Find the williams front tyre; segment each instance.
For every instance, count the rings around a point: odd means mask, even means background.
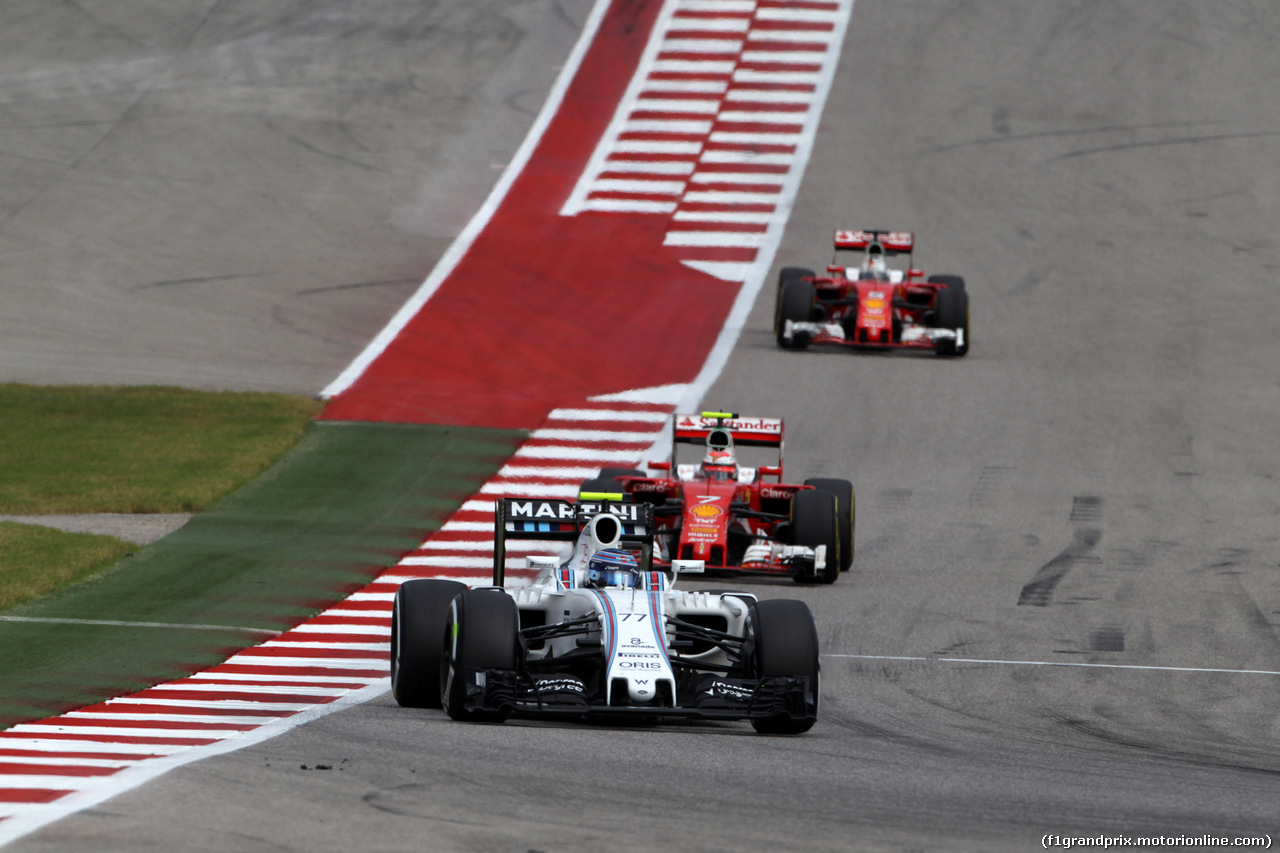
[[[515,674],[520,666],[519,614],[514,599],[500,589],[482,588],[463,592],[453,599],[444,628],[446,639],[442,664],[440,692],[444,709],[452,720],[472,722],[501,722],[511,714],[510,701],[492,706],[485,703],[489,673],[484,673],[483,684],[477,675],[483,671],[502,671],[494,674]]]
[[[783,599],[770,599],[752,604],[748,610],[748,624],[750,632],[750,667],[754,677],[789,677],[806,679],[804,715],[781,714],[751,720],[755,730],[763,734],[799,734],[809,731],[816,722],[819,693],[819,653],[817,628],[810,609],[803,601]]]
[[[441,708],[440,669],[445,639],[445,625],[453,598],[468,587],[464,584],[454,581],[431,579],[414,579],[402,583],[394,597],[390,644],[390,676],[393,695],[399,705],[406,707]]]

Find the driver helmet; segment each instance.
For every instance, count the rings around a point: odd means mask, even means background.
[[[870,278],[876,278],[878,273],[887,273],[887,265],[883,248],[878,242],[872,242],[867,248],[865,260],[862,269],[863,277]]]
[[[615,587],[634,588],[638,586],[639,567],[636,555],[623,549],[609,548],[598,551],[590,557],[588,564],[587,587]]]
[[[733,480],[737,478],[738,472],[735,457],[730,449],[709,449],[702,463],[701,472],[707,479],[723,481]]]

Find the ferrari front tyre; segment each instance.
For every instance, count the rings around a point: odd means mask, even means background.
[[[393,695],[399,705],[404,707],[441,708],[440,665],[444,647],[444,628],[452,599],[467,588],[465,584],[454,581],[431,579],[414,579],[402,583],[394,597],[390,643],[390,678]]]
[[[770,599],[753,603],[748,610],[748,623],[753,645],[750,663],[752,675],[756,677],[807,677],[813,713],[799,719],[789,716],[781,716],[753,719],[752,724],[756,731],[765,734],[798,734],[808,731],[815,724],[819,693],[819,648],[816,624],[808,606],[803,601],[783,599]]]
[[[795,580],[800,583],[832,583],[838,578],[841,568],[841,560],[837,496],[833,493],[822,489],[808,489],[794,492],[791,509],[791,526],[792,544],[811,547],[826,546],[825,567],[815,575],[796,575]]]
[[[811,478],[804,481],[805,485],[832,492],[837,498],[837,521],[840,546],[840,570],[847,571],[854,561],[854,537],[856,518],[856,498],[852,483],[848,480],[831,478]]]
[[[956,334],[956,338],[937,341],[936,354],[940,356],[964,356],[968,352],[970,343],[969,324],[969,302],[967,292],[946,287],[938,290],[935,299],[935,325],[939,328],[952,329]]]
[[[475,670],[494,670],[517,671],[520,665],[519,616],[514,599],[500,589],[469,589],[454,597],[444,629],[445,633],[444,658],[442,662],[440,691],[444,709],[450,718],[456,721],[479,722],[500,722],[510,715],[511,707],[489,708],[468,706],[469,672]]]
[[[957,275],[949,275],[940,274],[929,276],[927,280],[930,283],[940,284],[954,291],[964,292],[966,289],[965,279]]]
[[[789,341],[785,336],[785,322],[789,320],[793,322],[812,322],[815,302],[815,289],[812,282],[798,279],[786,282],[782,287],[779,298],[778,315],[779,319],[776,325],[776,337],[780,347],[794,349],[805,349],[811,340],[808,332],[795,332]]]
[[[781,335],[782,329],[782,321],[781,308],[783,291],[790,282],[802,280],[806,278],[812,279],[816,275],[814,271],[808,268],[786,267],[780,271],[775,299],[774,328],[775,334]]]

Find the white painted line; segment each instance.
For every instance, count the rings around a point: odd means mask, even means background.
[[[684,198],[684,202],[705,202],[730,204],[747,203],[776,203],[780,195],[775,193],[723,192],[715,191],[692,191],[687,193]]]
[[[744,63],[803,65],[821,66],[829,53],[838,53],[838,46],[833,46],[827,51],[823,51],[819,45],[812,50],[794,51],[770,50],[749,50],[743,52],[740,61]],[[815,103],[821,102],[815,98]],[[824,95],[821,100],[826,100]]]
[[[617,141],[612,148],[613,152],[651,154],[696,155],[702,150],[702,142],[643,140],[627,139]]]
[[[647,445],[657,433],[657,430],[644,432],[584,429],[542,428],[530,434],[528,441],[545,440],[553,440],[561,442],[596,444],[601,443],[625,443]]]
[[[736,64],[733,60],[686,60],[660,59],[652,62],[652,71],[658,73],[689,73],[711,75],[729,75],[734,71]]]
[[[801,134],[799,130],[795,132],[781,133],[749,132],[733,132],[721,131],[712,133],[709,138],[710,143],[732,143],[748,145],[784,145],[793,146],[797,144],[801,138]]]
[[[783,103],[806,104],[812,102],[812,94],[808,92],[785,90],[767,90],[737,87],[726,92],[725,101],[739,101],[765,103]]]
[[[774,214],[763,212],[713,211],[679,211],[672,216],[673,221],[706,222],[729,222],[747,224],[767,224],[773,222]]]
[[[776,71],[764,71],[744,68],[735,70],[731,79],[736,83],[764,83],[817,85],[821,76],[816,72]]]
[[[670,416],[666,412],[601,409],[555,409],[548,415],[548,420],[598,420],[635,421],[655,423],[665,425]]]
[[[771,7],[767,7],[756,10],[756,20],[772,20],[794,22],[811,22],[836,24],[839,18],[839,12],[835,10],[828,11],[821,10],[794,9]]]
[[[678,11],[672,21],[671,30],[677,31],[731,32],[738,33],[746,32],[751,26],[751,19],[747,17],[702,18],[694,17],[683,17]]]
[[[802,111],[754,111],[728,110],[721,113],[718,117],[721,122],[764,124],[799,125],[805,120],[806,112]]]
[[[740,165],[777,165],[786,166],[791,164],[795,155],[791,153],[757,153],[747,150],[738,151],[728,150],[706,151],[701,158],[701,162]]]
[[[776,185],[780,192],[783,175],[769,172],[700,172],[691,176],[691,182],[695,184],[718,183]]]
[[[1280,676],[1279,670],[1191,667],[1062,661],[1038,661],[952,658],[917,656],[897,656],[838,654],[822,654],[821,657],[835,659],[856,659],[890,661],[942,663],[956,663],[1021,666],[1065,667],[1194,673]]]
[[[678,195],[682,192],[685,185],[683,181],[660,181],[612,179],[598,179],[592,183],[592,192],[612,192],[659,196],[666,195]]]
[[[820,43],[824,44],[837,38],[837,34],[828,30],[796,30],[788,29],[780,30],[755,28],[749,33],[748,40],[754,43],[771,41],[793,43]]]
[[[604,173],[635,173],[661,175],[688,175],[695,169],[695,161],[646,161],[624,160],[610,160],[605,163]]]
[[[764,240],[764,234],[748,232],[706,231],[668,231],[664,238],[664,245],[688,247],[716,247],[758,248]]]
[[[218,625],[174,623],[144,622],[63,618],[8,616],[0,616],[0,621],[101,626],[117,627],[231,631],[275,636],[279,634],[279,630]]]
[[[580,204],[577,209],[601,212],[634,213],[651,213],[655,214],[670,213],[678,207],[674,201],[653,201],[617,199],[604,199],[592,198]]]
[[[756,0],[679,0],[677,9],[681,12],[751,13],[756,10]]]
[[[654,79],[650,78],[645,85],[644,92],[680,92],[722,94],[728,89],[728,82],[723,79]]]
[[[664,40],[661,45],[662,53],[724,54],[736,54],[740,52],[743,46],[743,41],[731,39],[681,39],[677,38]]]
[[[629,119],[622,127],[622,133],[658,133],[666,135],[685,135],[704,136],[710,132],[713,122],[704,120],[678,119],[663,120],[645,119]]]

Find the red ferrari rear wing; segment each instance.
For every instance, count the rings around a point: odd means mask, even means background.
[[[723,429],[731,435],[735,446],[783,447],[783,420],[773,418],[746,418],[726,413],[705,412],[700,414],[674,414],[673,419],[674,441],[679,443],[702,444],[713,429]]]
[[[880,230],[863,230],[839,229],[834,232],[834,245],[837,250],[864,250],[873,242],[878,242],[888,256],[902,253],[912,253],[914,245],[914,237],[913,232]]]

